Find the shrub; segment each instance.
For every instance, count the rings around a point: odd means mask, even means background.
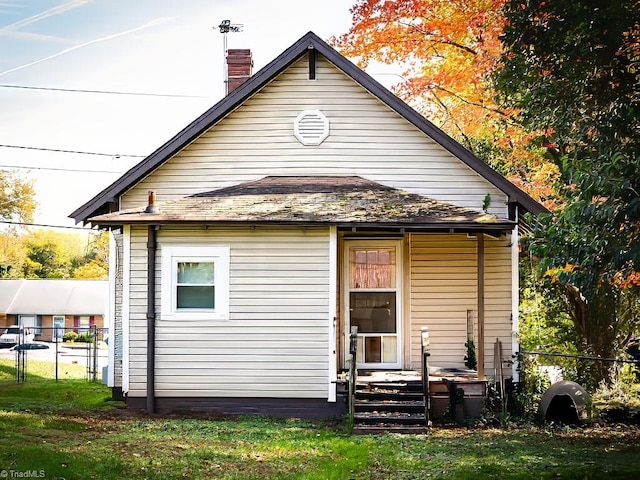
[[[639,368],[635,365],[626,364],[613,369],[611,381],[607,382],[602,382],[598,388],[592,396],[594,404],[599,409],[604,420],[619,421],[627,423],[640,423],[640,384],[637,377]]]
[[[472,370],[477,370],[477,361],[475,345],[473,340],[468,339],[465,343],[467,353],[464,358],[465,366]]]
[[[79,335],[78,336],[76,341],[80,343],[94,343],[95,337],[94,339],[94,334],[90,332],[84,332]]]
[[[63,341],[68,342],[74,342],[78,339],[79,335],[75,332],[74,331],[70,331],[70,332],[65,333],[62,338],[63,338]]]

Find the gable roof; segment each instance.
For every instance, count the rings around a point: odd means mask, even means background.
[[[151,154],[90,200],[69,215],[78,222],[87,222],[90,217],[111,211],[110,206],[124,193],[172,157],[213,125],[230,113],[304,55],[311,50],[317,51],[349,77],[472,169],[507,195],[510,203],[519,205],[529,212],[536,214],[546,211],[543,206],[499,174],[371,77],[343,56],[312,32],[308,32],[285,51],[195,120]]]
[[[23,279],[21,280],[0,280],[0,290],[11,289],[13,293],[10,303],[6,307],[5,314],[66,315],[105,315],[108,296],[108,280],[52,279]]]
[[[390,187],[356,176],[269,176],[262,179],[159,203],[153,213],[147,212],[145,208],[135,208],[98,216],[91,218],[91,222],[102,225],[182,223],[229,224],[239,222],[308,225],[329,224],[345,227],[380,226],[430,230],[464,229],[468,231],[478,230],[509,231],[513,228],[514,222],[485,213],[434,200],[430,198]]]

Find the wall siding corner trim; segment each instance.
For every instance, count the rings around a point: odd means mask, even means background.
[[[123,265],[123,281],[122,304],[123,365],[122,377],[122,389],[123,393],[129,392],[130,356],[130,337],[129,333],[130,323],[130,298],[131,276],[131,264],[127,261]],[[131,259],[131,228],[128,224],[123,227],[123,259]]]

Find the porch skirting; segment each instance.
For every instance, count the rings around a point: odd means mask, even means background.
[[[217,415],[259,415],[294,418],[327,419],[343,417],[348,412],[347,396],[338,394],[336,402],[328,402],[323,399],[293,398],[243,398],[227,397],[223,398],[213,397],[155,397],[155,411],[160,414],[177,413],[203,413]],[[146,397],[127,397],[126,402],[128,408],[146,410]]]

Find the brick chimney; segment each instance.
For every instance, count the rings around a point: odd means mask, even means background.
[[[228,49],[227,54],[227,74],[226,93],[229,94],[235,89],[243,83],[251,76],[253,64],[251,50],[247,49]]]

